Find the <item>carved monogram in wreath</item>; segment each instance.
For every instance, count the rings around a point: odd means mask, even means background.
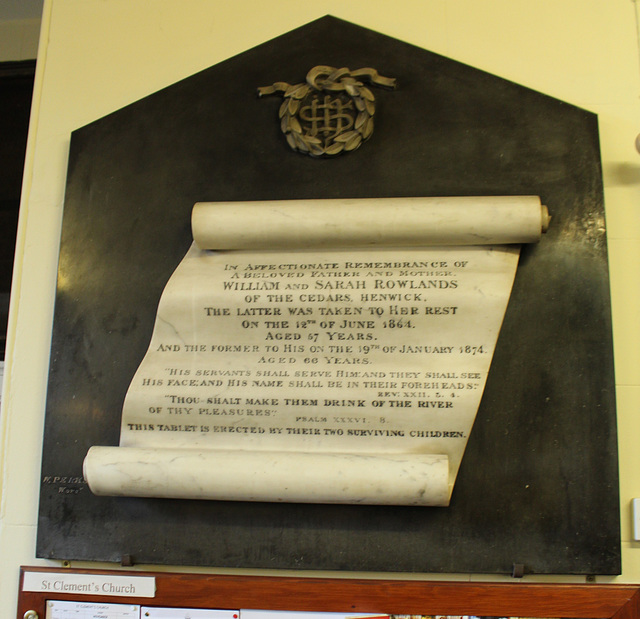
[[[291,149],[316,157],[336,155],[356,149],[372,135],[374,126],[375,96],[363,82],[392,89],[397,85],[395,79],[381,76],[374,68],[364,68],[353,70],[320,65],[311,69],[306,76],[306,82],[292,85],[285,82],[276,82],[271,86],[258,88],[259,96],[283,92],[284,99],[279,111],[282,130]]]

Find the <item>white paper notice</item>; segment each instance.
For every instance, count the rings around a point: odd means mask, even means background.
[[[152,607],[143,606],[141,609],[141,619],[240,619],[240,610],[226,610],[212,609],[190,608]]]
[[[70,601],[58,601],[48,600],[46,608],[46,619],[140,619],[140,606],[136,605],[93,603]]]
[[[130,385],[123,411],[120,447],[92,447],[85,461],[85,475],[94,494],[235,500],[447,506],[483,390],[518,263],[519,245],[404,247],[392,246],[315,249],[213,251],[193,245],[164,289],[149,350]],[[547,221],[537,198],[509,199],[519,210],[526,203],[527,227],[537,216],[537,240]],[[385,217],[369,218],[378,236]],[[243,224],[269,228],[266,223],[251,218]],[[366,225],[360,233],[372,238]],[[335,215],[329,216],[328,237]]]
[[[390,619],[389,615],[380,614],[362,613],[321,612],[295,611],[281,611],[265,610],[241,609],[240,619]]]

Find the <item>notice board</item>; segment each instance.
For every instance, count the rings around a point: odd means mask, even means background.
[[[225,576],[186,573],[55,569],[22,567],[17,611],[20,618],[31,610],[41,617],[77,615],[84,610],[73,605],[86,605],[86,616],[108,616],[222,619],[230,615],[238,619],[289,619],[342,619],[346,613],[355,619],[364,616],[394,619],[400,615],[431,616],[458,616],[472,613],[476,616],[511,616],[607,618],[638,611],[638,585],[584,585],[405,581],[401,580]],[[48,613],[52,606],[58,607],[59,613]]]

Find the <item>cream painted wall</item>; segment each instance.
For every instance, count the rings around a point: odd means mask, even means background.
[[[37,57],[38,43],[40,28],[40,18],[26,18],[24,19],[0,20],[0,62],[10,61],[31,60]]]
[[[326,0],[322,3],[281,0],[271,3],[255,0],[224,2],[208,0],[46,0],[44,11],[17,246],[0,430],[0,619],[14,617],[20,564],[60,566],[60,562],[36,560],[34,555],[40,468],[40,457],[57,258],[70,132],[131,102],[246,49],[328,13],[469,64],[585,108],[599,114],[610,252],[620,438],[623,575],[617,578],[598,578],[599,582],[640,582],[640,544],[631,541],[630,499],[640,496],[640,416],[640,156],[634,149],[635,136],[640,132],[640,71],[634,0],[397,0],[391,3],[363,0]],[[581,581],[570,576],[526,577],[525,581]],[[394,574],[394,578],[440,579],[444,576]],[[458,580],[497,580],[489,576],[451,575]]]

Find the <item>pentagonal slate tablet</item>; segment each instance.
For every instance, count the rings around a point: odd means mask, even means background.
[[[609,286],[597,122],[596,115],[457,62],[332,17],[325,17],[205,70],[72,133],[54,324],[44,446],[38,546],[39,557],[67,559],[237,567],[440,572],[512,573],[515,563],[527,573],[619,574],[620,568],[617,455]],[[496,195],[540,195],[554,217],[543,243],[524,248],[490,375],[449,508],[426,508],[187,501],[93,497],[82,480],[82,461],[90,445],[117,445],[122,401],[148,344],[162,288],[191,243],[190,210],[196,201],[220,201],[349,197]],[[397,90],[376,89],[375,131],[358,149],[336,157],[312,157],[292,151],[280,127],[278,97],[257,98],[257,88],[281,81],[297,84],[313,66],[372,67],[397,81]]]

